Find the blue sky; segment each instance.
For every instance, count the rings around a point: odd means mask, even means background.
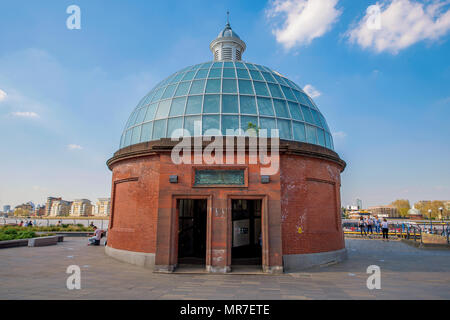
[[[111,174],[104,163],[117,150],[125,122],[137,103],[157,82],[184,67],[212,59],[208,46],[224,26],[228,9],[231,13],[231,26],[247,44],[244,60],[271,67],[317,95],[314,99],[325,116],[334,135],[336,150],[348,165],[342,176],[342,204],[353,204],[356,198],[362,199],[364,205],[386,204],[398,198],[406,198],[413,202],[422,199],[450,199],[449,141],[450,97],[450,7],[448,1],[387,0],[378,2],[380,27],[376,32],[366,27],[367,9],[377,1],[325,0],[236,1],[151,1],[88,0],[9,1],[1,0],[0,5],[0,178],[0,204],[16,205],[28,201],[43,203],[48,195],[61,196],[67,199],[104,197],[110,194]],[[74,4],[81,8],[81,30],[70,30],[66,28],[67,7]]]

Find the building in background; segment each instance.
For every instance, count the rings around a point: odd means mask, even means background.
[[[387,206],[379,206],[369,207],[368,210],[372,215],[376,215],[380,217],[383,217],[396,218],[400,217],[398,210],[396,207],[389,205],[385,205]]]
[[[33,215],[36,216],[44,216],[45,214],[45,209],[46,209],[45,205],[37,205],[34,210]]]
[[[34,210],[34,205],[31,203],[30,202],[16,206],[14,211],[14,215],[21,216],[30,216],[33,214]]]
[[[80,217],[84,217],[91,216],[93,207],[90,200],[86,199],[77,199],[72,202],[72,203],[70,211],[70,216]]]
[[[63,216],[69,216],[71,208],[72,202],[63,200],[62,199],[56,200],[55,199],[51,201],[51,203],[50,216],[54,217]]]
[[[408,217],[412,220],[420,220],[424,217],[423,216],[420,210],[417,209],[416,210],[414,206],[409,210],[408,211]]]
[[[445,211],[446,210],[447,212],[450,211],[450,200],[447,200],[442,202],[444,202]]]
[[[356,199],[356,204],[357,210],[362,210],[363,208],[362,200],[360,199]]]
[[[45,216],[49,216],[51,215],[51,211],[52,207],[54,201],[59,201],[63,199],[60,196],[59,198],[55,197],[48,197],[47,200],[45,207]]]
[[[9,205],[4,205],[3,208],[3,213],[6,213],[7,214],[11,212],[11,206]]]
[[[110,198],[98,198],[96,203],[93,207],[93,213],[91,213],[95,216],[105,216],[105,217],[110,215],[110,212],[111,202]]]

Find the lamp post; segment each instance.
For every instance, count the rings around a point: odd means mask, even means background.
[[[432,215],[432,210],[430,209],[428,211],[429,215],[431,230],[430,234],[431,233],[432,235],[433,231],[432,222],[432,218],[431,213]]]
[[[438,209],[440,212],[442,224],[442,229],[443,229],[442,231],[444,232],[444,224],[443,211],[443,207],[439,207],[439,209]]]

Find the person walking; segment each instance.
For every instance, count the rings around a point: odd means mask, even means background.
[[[386,218],[384,218],[382,224],[381,223],[383,236],[383,241],[390,241],[388,240],[389,226]]]
[[[366,228],[365,226],[365,222],[363,217],[360,217],[359,223],[360,233],[361,231],[361,236],[367,235],[365,228]],[[364,235],[363,233],[364,231]]]

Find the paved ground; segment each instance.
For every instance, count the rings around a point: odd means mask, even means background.
[[[36,248],[23,247],[0,250],[0,299],[226,299],[358,299],[450,299],[450,250],[428,250],[414,248],[397,241],[385,242],[377,240],[364,240],[348,239],[346,243],[350,259],[340,264],[307,270],[303,272],[279,275],[266,275],[156,274],[146,269],[116,261],[104,254],[104,247],[87,247],[85,239],[67,238],[65,242],[56,246]],[[67,275],[66,268],[70,265],[78,265],[81,269],[81,290],[67,290],[66,285]],[[366,270],[369,265],[378,265],[381,269],[381,290],[368,290],[366,286],[367,277]]]

